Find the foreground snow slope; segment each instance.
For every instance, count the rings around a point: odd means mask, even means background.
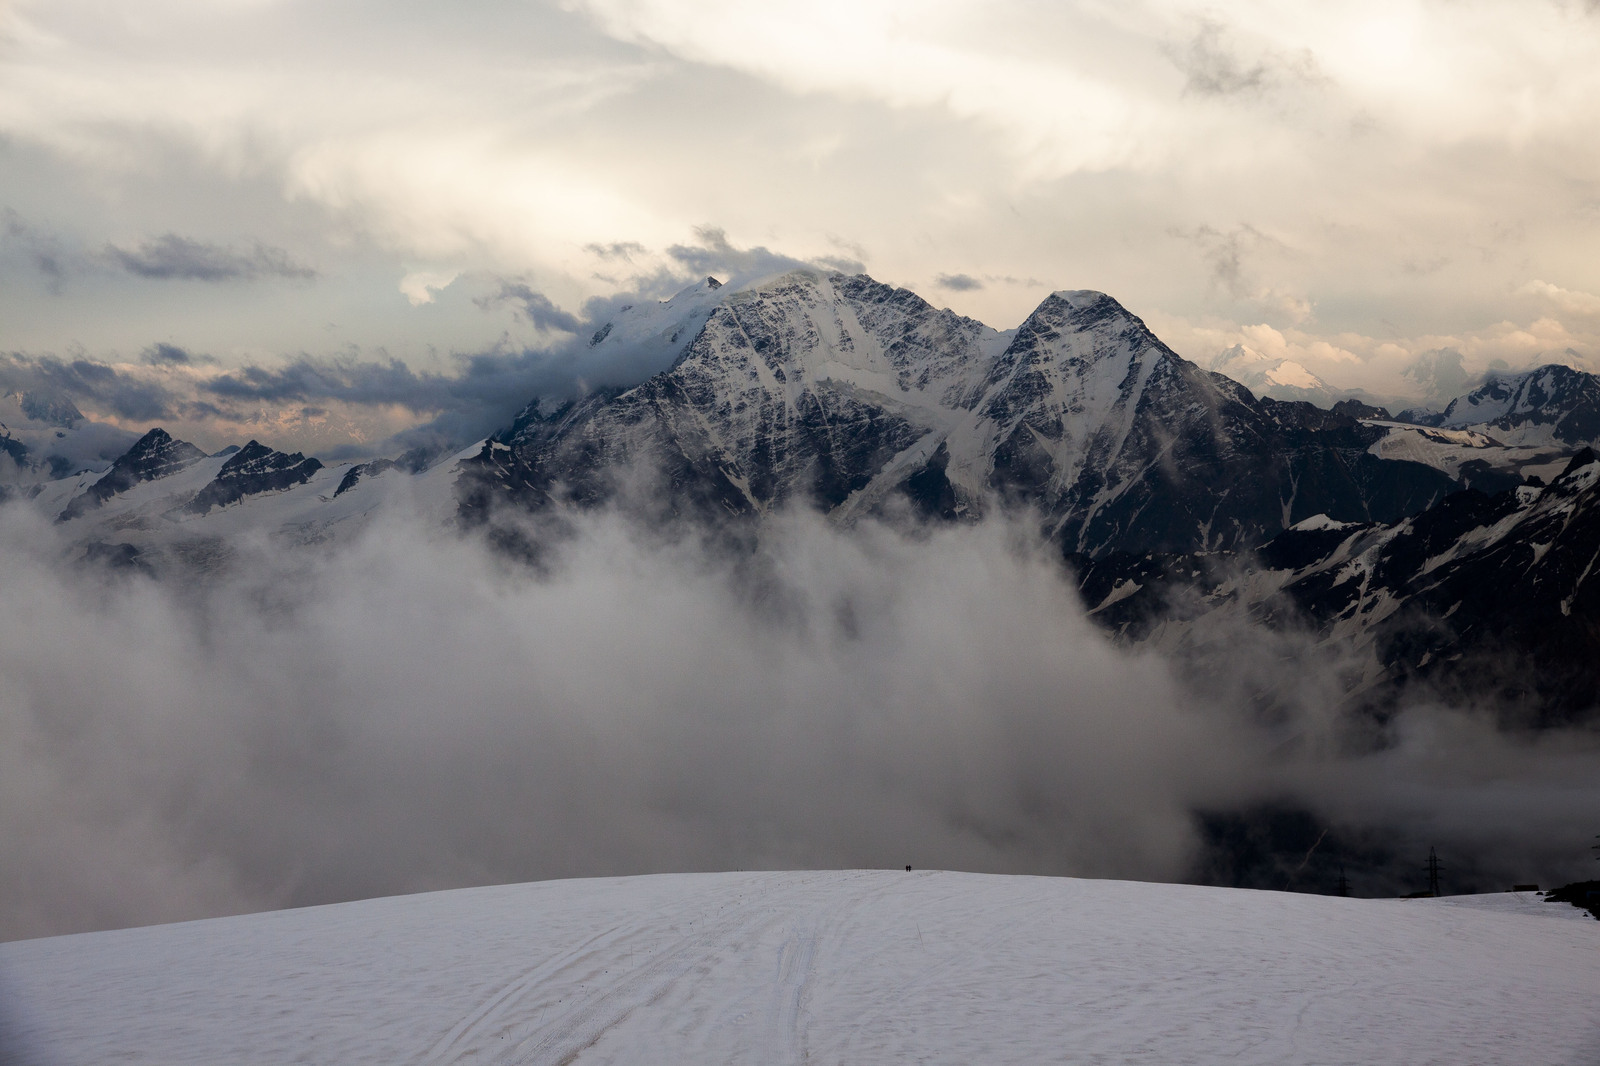
[[[10,1044],[20,1062],[63,1063],[730,1063],[840,1062],[1351,1063],[1568,1063],[1600,1061],[1600,1019],[1592,1008],[1600,980],[1600,926],[1572,908],[1507,894],[1462,906],[1447,901],[1377,901],[1124,882],[926,872],[853,872],[647,876],[475,889],[0,945],[0,979]]]

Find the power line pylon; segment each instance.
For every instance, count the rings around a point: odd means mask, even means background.
[[[1430,846],[1430,853],[1426,867],[1429,877],[1429,891],[1432,896],[1436,897],[1440,896],[1439,873],[1443,868],[1440,864],[1434,848]]]

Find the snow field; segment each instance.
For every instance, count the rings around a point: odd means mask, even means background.
[[[790,1063],[1451,1063],[1600,1062],[1600,926],[1573,908],[1505,895],[1452,901],[1359,900],[1159,884],[932,872],[845,872],[675,875],[564,881],[446,892],[0,945],[1,1031],[18,1063]]]

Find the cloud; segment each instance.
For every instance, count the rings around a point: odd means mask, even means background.
[[[1585,316],[1600,316],[1600,295],[1563,288],[1548,282],[1536,279],[1530,281],[1519,290],[1521,293],[1538,297],[1567,313]]]
[[[52,293],[59,293],[64,280],[80,258],[59,236],[26,223],[13,209],[6,208],[0,215],[4,220],[4,244],[21,252],[26,260],[37,273],[45,279],[47,286]]]
[[[1249,224],[1239,224],[1229,231],[1221,231],[1210,225],[1202,225],[1190,231],[1174,229],[1172,235],[1191,242],[1201,253],[1213,281],[1235,299],[1249,298],[1255,292],[1247,276],[1246,258],[1253,251],[1276,242]]]
[[[1175,57],[1186,76],[1185,91],[1205,95],[1229,95],[1260,90],[1267,78],[1267,67],[1261,62],[1246,64],[1235,52],[1227,48],[1223,40],[1224,27],[1212,20],[1202,20],[1201,25],[1184,50]]]
[[[113,366],[86,359],[63,360],[53,356],[30,357],[16,353],[0,354],[0,392],[35,392],[60,396],[132,421],[150,422],[169,417],[177,408],[180,397],[157,381],[131,374]]]
[[[436,293],[451,285],[460,276],[458,271],[449,270],[445,271],[416,271],[406,274],[401,280],[399,287],[413,307],[424,305],[432,302]]]
[[[576,316],[559,308],[546,295],[535,291],[525,282],[513,281],[502,281],[498,293],[477,301],[480,307],[488,308],[497,304],[509,303],[514,305],[523,318],[540,330],[552,330],[567,333],[576,333],[582,329],[582,321]]]
[[[159,342],[144,349],[141,353],[141,358],[144,362],[153,366],[178,367],[187,367],[205,364],[213,364],[217,361],[211,356],[194,354],[183,348],[166,342]]]
[[[1452,348],[1443,348],[1419,354],[1402,372],[1403,375],[1419,385],[1427,402],[1442,405],[1467,391],[1475,382],[1475,377],[1464,369],[1462,353]]]
[[[108,245],[105,254],[111,262],[126,271],[140,277],[161,280],[194,280],[210,282],[249,280],[265,277],[304,279],[317,277],[317,271],[293,261],[285,250],[256,243],[249,251],[239,252],[223,246],[194,241],[171,232],[143,242],[134,250]]]
[[[602,259],[632,261],[634,257],[646,254],[645,247],[637,242],[628,241],[605,244],[592,243],[585,245],[585,249]]]
[[[665,250],[707,220],[774,255],[850,269],[865,261],[884,279],[932,288],[931,263],[976,262],[1053,287],[1091,284],[1142,310],[1199,318],[1229,312],[1230,289],[1163,246],[1166,231],[1245,224],[1294,248],[1295,256],[1243,261],[1243,291],[1274,317],[1335,308],[1325,334],[1459,333],[1527,281],[1527,263],[1575,264],[1561,287],[1600,293],[1600,278],[1572,248],[1572,219],[1590,217],[1600,40],[1576,30],[1574,4],[1498,5],[1211,5],[1202,21],[1180,0],[1062,6],[961,0],[751,5],[654,0],[587,0],[506,8],[492,30],[424,7],[385,14],[361,4],[340,16],[295,5],[226,5],[195,21],[181,4],[109,19],[88,0],[23,6],[11,105],[0,119],[10,154],[4,200],[38,218],[66,219],[100,271],[126,272],[101,253],[108,242],[142,259],[135,235],[186,234],[184,218],[243,218],[252,237],[321,272],[318,286],[232,286],[227,317],[196,309],[189,286],[150,288],[144,317],[109,312],[115,279],[69,284],[63,299],[3,307],[13,339],[47,350],[79,341],[103,357],[175,331],[208,352],[384,350],[422,363],[471,328],[440,308],[400,329],[366,286],[441,262],[471,278],[518,278],[568,311],[634,283],[629,273],[680,268]],[[1003,326],[1030,311],[1024,290],[987,282],[957,298],[962,311]],[[497,333],[482,316],[467,348],[490,344]],[[414,278],[406,295],[420,302],[434,289]],[[243,242],[220,250],[236,259],[254,254]]]
[[[1485,877],[1556,878],[1576,867],[1566,854],[1597,804],[1594,743],[1570,736],[1510,745],[1471,719],[1421,707],[1377,750],[1341,731],[1326,698],[1336,667],[1284,634],[1216,633],[1234,652],[1224,685],[1197,688],[1153,652],[1114,647],[1085,617],[1059,564],[1024,528],[1000,521],[910,533],[870,524],[843,531],[812,515],[782,516],[734,552],[678,531],[639,528],[613,514],[568,515],[539,572],[529,572],[409,511],[401,478],[375,520],[313,553],[261,540],[224,543],[204,577],[147,556],[156,577],[63,566],[50,528],[15,508],[0,513],[0,595],[9,608],[0,619],[0,938],[502,881],[692,869],[901,866],[1160,879],[1185,878],[1202,858],[1198,814],[1289,802],[1352,835],[1379,829],[1404,843],[1424,832],[1456,861],[1471,853]]]
[[[1202,18],[1184,46],[1171,49],[1172,59],[1186,77],[1184,92],[1204,97],[1250,96],[1295,83],[1310,83],[1324,80],[1318,72],[1313,50],[1308,46],[1289,56],[1271,47],[1247,60],[1243,48],[1225,24],[1213,18]]]
[[[980,290],[984,287],[984,283],[978,279],[966,274],[939,274],[934,281],[937,286],[944,289],[963,292]]]
[[[666,254],[693,275],[720,273],[731,276],[736,281],[763,277],[808,265],[805,261],[771,251],[763,245],[740,249],[730,242],[724,228],[706,225],[695,228],[696,244],[671,244]]]

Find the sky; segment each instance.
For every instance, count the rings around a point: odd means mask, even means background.
[[[1557,361],[1600,368],[1600,8],[1591,0],[1359,0],[1335,5],[1159,0],[772,0],[473,0],[447,5],[400,0],[0,0],[0,383],[12,388],[43,366],[88,415],[136,428],[169,421],[206,446],[253,434],[281,445],[360,449],[441,414],[411,389],[350,389],[351,379],[448,381],[525,362],[585,335],[603,309],[629,297],[664,296],[704,273],[739,274],[801,262],[869,274],[1003,329],[1015,326],[1052,289],[1099,288],[1123,301],[1179,353],[1204,364],[1235,344],[1300,363],[1335,387],[1427,400],[1440,351],[1471,373]],[[291,396],[207,387],[287,368],[309,383]],[[161,402],[132,405],[90,380],[134,382]]]

